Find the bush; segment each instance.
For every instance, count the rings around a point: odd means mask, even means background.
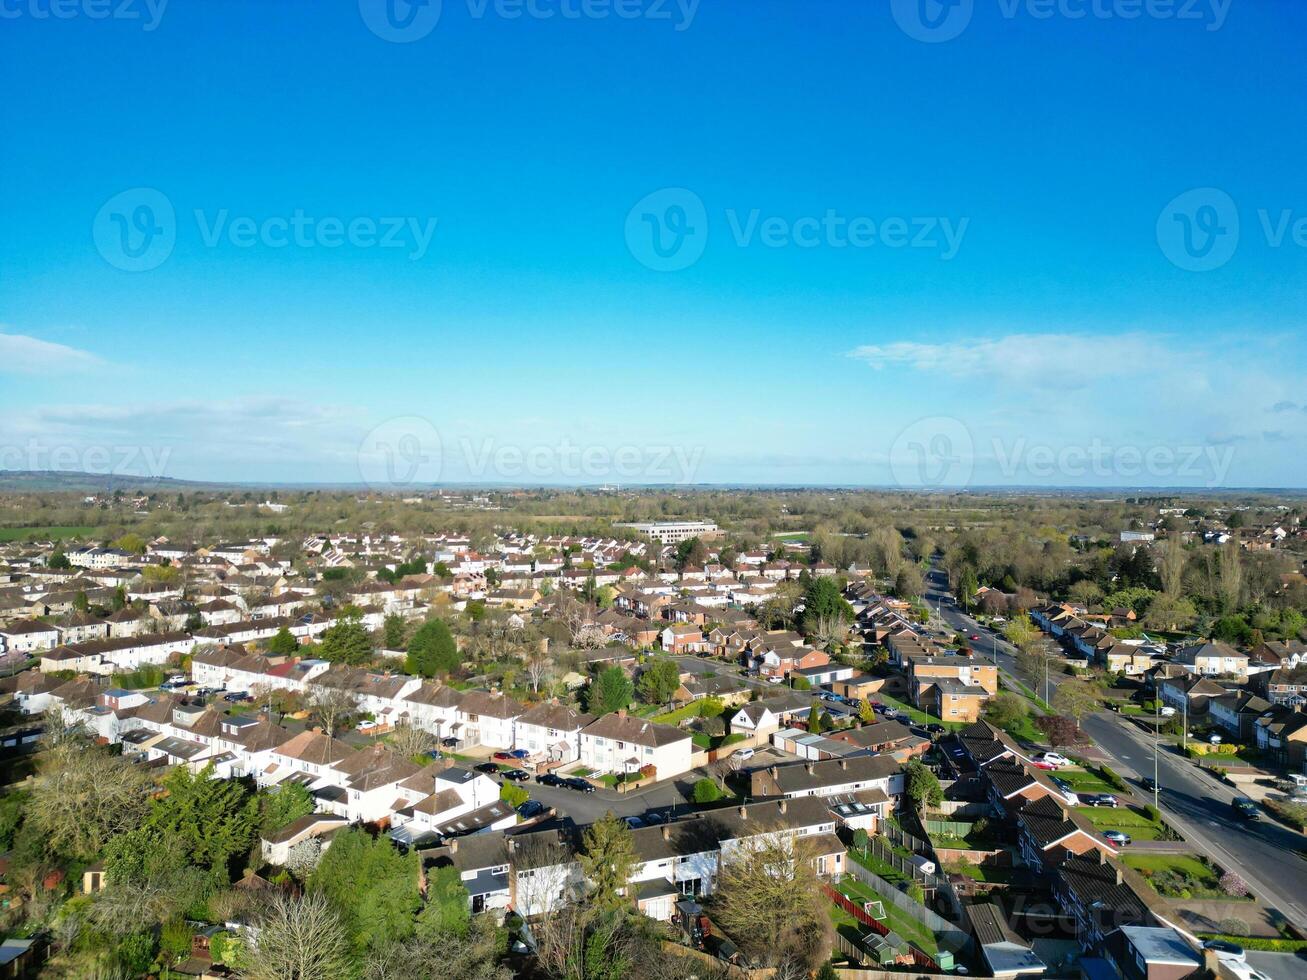
[[[1226,935],[1237,937],[1244,937],[1248,936],[1249,931],[1247,923],[1243,920],[1238,918],[1230,917],[1221,919],[1218,924],[1218,928]]]
[[[703,778],[695,782],[692,791],[692,801],[698,804],[705,804],[715,802],[721,799],[723,794],[715,780],[708,778]]]
[[[501,800],[507,803],[515,809],[525,803],[529,798],[529,793],[526,789],[512,782],[506,781],[501,785],[500,796]]]
[[[1158,808],[1152,804],[1146,804],[1143,809],[1145,815],[1150,822],[1161,822],[1161,815]]]
[[[1238,874],[1232,871],[1226,871],[1220,879],[1220,887],[1227,894],[1238,898],[1247,897],[1249,890],[1247,884]]]
[[[1119,774],[1106,765],[1099,767],[1098,772],[1103,781],[1113,788],[1121,792],[1129,792],[1128,786]]]

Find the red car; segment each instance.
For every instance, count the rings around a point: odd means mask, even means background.
[[[498,751],[493,754],[492,759],[496,761],[511,762],[517,761],[516,757],[511,752],[505,751]]]
[[[1046,770],[1056,771],[1059,766],[1041,759],[1034,759],[1031,763],[1034,767]]]
[[[977,634],[970,635],[969,640],[973,642],[978,641],[982,638]]]

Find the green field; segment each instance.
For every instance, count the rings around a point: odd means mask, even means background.
[[[1207,897],[1224,897],[1216,870],[1196,856],[1165,854],[1127,854],[1122,858],[1125,864],[1142,874],[1157,892],[1172,898]]]
[[[0,542],[11,541],[20,541],[32,539],[42,539],[88,538],[96,534],[100,529],[92,526],[30,526],[28,527],[0,528]]]
[[[1122,806],[1117,808],[1093,807],[1076,807],[1077,811],[1084,816],[1100,831],[1112,829],[1123,831],[1137,841],[1165,839],[1167,830],[1162,823],[1150,820],[1143,812],[1131,807]]]
[[[837,887],[845,896],[856,902],[880,901],[885,911],[885,917],[879,920],[890,929],[932,956],[936,954],[938,949],[935,935],[927,927],[880,895],[873,889],[854,878],[846,876]]]
[[[915,724],[922,725],[934,723],[943,723],[948,730],[956,730],[964,727],[969,723],[957,722],[944,722],[939,718],[929,714],[882,692],[877,692],[870,696],[871,700],[878,700],[888,707],[897,709],[901,716],[906,718]]]
[[[1115,789],[1096,774],[1085,770],[1075,770],[1061,769],[1055,774],[1063,780],[1077,793],[1118,795],[1120,791]]]

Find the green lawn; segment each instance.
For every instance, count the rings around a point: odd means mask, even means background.
[[[933,957],[938,951],[935,935],[927,927],[883,897],[873,889],[854,878],[846,876],[837,886],[839,891],[855,902],[880,901],[884,909],[885,916],[880,921],[903,938],[917,946]]]
[[[1095,773],[1084,770],[1061,769],[1057,772],[1057,776],[1068,784],[1072,790],[1078,793],[1117,795],[1120,791],[1113,788]]]
[[[91,526],[33,526],[29,527],[0,528],[0,541],[17,541],[29,539],[42,539],[85,538],[90,537],[101,529]]]
[[[1113,829],[1123,831],[1136,841],[1166,839],[1166,829],[1162,823],[1150,820],[1143,812],[1133,807],[1120,806],[1116,808],[1094,807],[1080,807],[1074,808],[1089,820],[1099,831]]]
[[[951,873],[961,874],[978,882],[993,883],[1008,883],[1013,879],[1014,870],[1009,867],[979,866],[973,863],[968,863],[950,866],[947,870]]]
[[[868,870],[884,879],[892,885],[908,882],[908,878],[893,867],[884,862],[869,850],[864,858],[863,852],[855,848],[850,848],[848,852],[851,859],[856,861]]]
[[[1142,874],[1158,893],[1174,898],[1207,897],[1223,897],[1217,872],[1200,858],[1191,855],[1153,854],[1126,854],[1123,858],[1124,863]]]
[[[922,725],[936,723],[943,723],[950,731],[962,728],[969,723],[959,722],[944,722],[938,717],[927,713],[882,692],[877,692],[871,696],[871,700],[878,700],[885,705],[898,710],[900,714],[915,724]]]

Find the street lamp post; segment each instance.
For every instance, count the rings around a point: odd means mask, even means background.
[[[1154,729],[1154,766],[1153,789],[1153,805],[1155,809],[1158,807],[1159,797],[1159,773],[1158,762],[1159,740],[1160,722],[1155,718]]]

